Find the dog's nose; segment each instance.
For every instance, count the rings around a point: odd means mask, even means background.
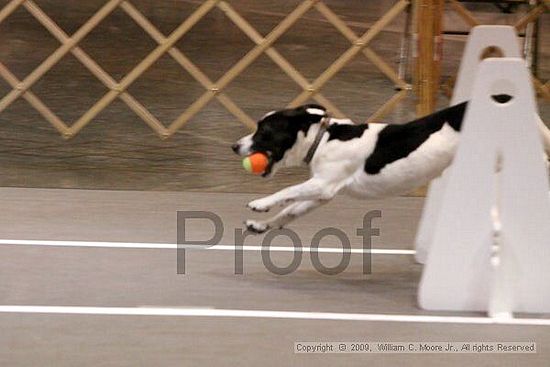
[[[240,145],[237,143],[236,143],[231,146],[231,147],[234,152],[238,154],[239,152]]]

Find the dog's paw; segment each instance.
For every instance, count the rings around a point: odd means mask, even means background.
[[[263,199],[260,199],[249,202],[246,207],[252,210],[252,211],[259,212],[267,212],[269,211],[271,206]]]
[[[254,233],[259,234],[263,233],[269,230],[271,228],[268,224],[254,220],[246,220],[245,223],[247,230]]]

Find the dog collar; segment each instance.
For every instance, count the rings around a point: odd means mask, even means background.
[[[309,164],[313,158],[314,155],[319,145],[324,134],[327,130],[330,118],[329,117],[325,115],[322,119],[320,123],[320,126],[313,143],[309,149],[304,159],[303,158],[304,163]]]

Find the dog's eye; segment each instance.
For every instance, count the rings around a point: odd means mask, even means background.
[[[259,132],[259,136],[260,136],[262,140],[271,140],[273,136],[272,135],[271,131],[267,130],[263,130]]]

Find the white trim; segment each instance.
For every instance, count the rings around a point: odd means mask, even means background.
[[[22,240],[0,239],[0,245],[27,246],[62,247],[82,247],[105,248],[151,249],[168,249],[173,250],[178,248],[178,244],[160,243],[144,243],[122,242],[75,241],[43,240]],[[369,253],[377,255],[414,255],[416,251],[405,249],[378,249],[364,250],[361,248],[351,248],[350,254],[358,254]],[[236,249],[236,245],[217,245],[209,247],[205,247],[198,245],[183,245],[179,248],[198,250],[231,251]],[[343,253],[342,248],[327,248],[321,247],[315,250],[310,247],[302,247],[302,252],[308,253],[314,251],[322,253]],[[270,251],[275,252],[293,252],[297,249],[291,246],[270,246]],[[243,251],[254,251],[258,252],[262,250],[262,246],[258,245],[246,245],[241,247]]]
[[[449,316],[417,315],[343,313],[321,312],[279,311],[259,310],[218,309],[200,308],[173,308],[151,307],[85,307],[63,306],[2,305],[0,309],[0,313],[26,313],[57,314],[100,315],[135,316],[167,316],[190,317],[218,317],[251,318],[295,319],[318,320],[363,321],[434,323],[480,324],[520,325],[531,326],[550,326],[550,319],[520,318],[500,318],[478,317]]]

